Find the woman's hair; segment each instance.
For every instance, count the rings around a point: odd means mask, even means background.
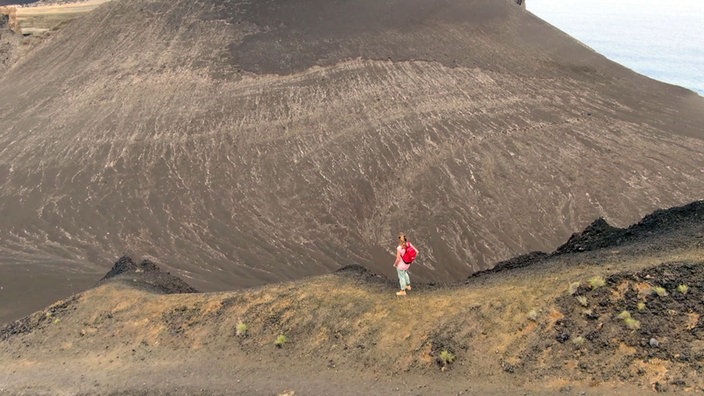
[[[400,245],[404,248],[406,248],[407,244],[407,238],[405,234],[404,233],[400,233],[399,236],[399,245]]]

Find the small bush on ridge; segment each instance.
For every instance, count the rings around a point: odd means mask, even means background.
[[[236,327],[236,335],[239,336],[244,336],[247,334],[248,328],[247,324],[242,322],[239,322]]]
[[[656,294],[661,297],[664,297],[668,295],[668,294],[665,288],[664,287],[656,286],[658,287],[653,287],[652,291]]]
[[[596,289],[605,285],[606,283],[604,278],[600,276],[595,276],[588,280],[591,289]]]
[[[617,317],[618,318],[624,320],[631,318],[631,315],[629,311],[625,311],[624,309]]]
[[[569,285],[568,291],[570,295],[574,295],[578,289],[580,285],[580,282],[574,282]]]
[[[454,362],[456,358],[456,356],[451,352],[446,349],[444,349],[440,352],[439,357],[441,361],[444,365],[448,365]]]
[[[640,327],[640,322],[632,317],[630,312],[628,311],[623,311],[616,317],[623,320],[625,325],[630,329],[632,330],[639,329]]]
[[[628,328],[633,330],[641,328],[640,327],[640,322],[637,320],[631,317],[624,319],[624,322]]]
[[[588,305],[588,301],[586,296],[577,296],[576,298],[580,304],[581,305],[584,307],[587,307]]]

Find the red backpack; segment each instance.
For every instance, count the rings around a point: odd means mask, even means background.
[[[416,250],[410,242],[408,242],[404,253],[402,256],[402,260],[403,260],[405,264],[409,264],[413,262],[415,259],[417,255],[417,251]]]

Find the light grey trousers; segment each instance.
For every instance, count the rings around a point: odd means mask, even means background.
[[[410,285],[410,279],[407,270],[403,270],[397,269],[398,279],[399,277],[400,288],[401,290],[405,290],[408,285]]]

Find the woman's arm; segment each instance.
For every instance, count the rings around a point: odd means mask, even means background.
[[[396,253],[396,257],[393,266],[395,267],[399,264],[402,259],[401,250],[403,249],[399,246],[397,246]]]

